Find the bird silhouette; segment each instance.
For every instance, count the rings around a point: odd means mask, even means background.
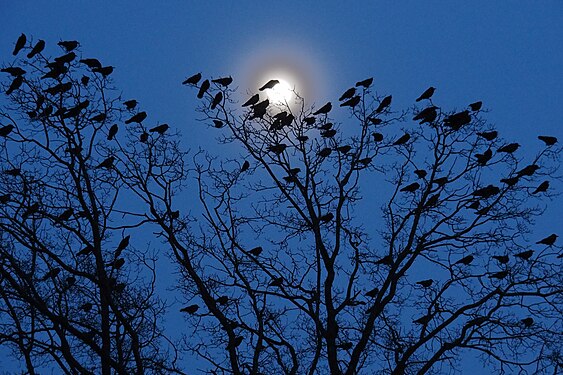
[[[60,83],[52,87],[45,89],[45,92],[51,94],[51,95],[55,95],[64,93],[68,91],[72,88],[72,84],[71,82],[67,82],[65,83]]]
[[[378,294],[379,292],[379,288],[377,287],[374,288],[365,293],[366,296],[371,298],[375,298]]]
[[[482,101],[479,101],[469,104],[470,109],[475,112],[479,111],[482,107]]]
[[[15,77],[20,76],[26,73],[26,71],[20,67],[12,66],[13,67],[8,67],[1,69],[0,70],[2,72],[8,73],[12,76]]]
[[[13,92],[21,87],[24,81],[24,80],[23,76],[18,76],[14,78],[14,79],[11,83],[7,91],[6,90],[6,95],[11,95]]]
[[[424,288],[426,288],[430,287],[433,283],[433,279],[425,279],[427,280],[422,280],[415,283],[419,285],[420,285]]]
[[[149,133],[148,133],[145,131],[140,135],[139,140],[141,143],[145,143],[147,142],[149,137]]]
[[[358,163],[361,164],[365,167],[366,167],[370,164],[373,159],[370,157],[366,157],[361,159],[360,160],[359,158]]]
[[[19,52],[20,50],[24,48],[27,41],[26,35],[22,33],[18,38],[15,45],[14,49],[12,53],[15,57]]]
[[[521,320],[521,323],[527,328],[531,327],[534,323],[534,322],[533,318],[529,317]]]
[[[244,161],[244,162],[240,170],[240,172],[244,172],[248,170],[250,166],[250,165],[249,161]]]
[[[313,125],[316,121],[316,118],[314,116],[311,116],[303,118],[303,122],[307,125],[309,126]]]
[[[332,128],[334,124],[330,122],[328,123],[326,123],[318,127],[319,130],[328,130]]]
[[[427,171],[418,169],[413,172],[417,175],[418,178],[422,179],[426,177],[427,175]]]
[[[420,124],[433,122],[437,117],[438,114],[437,109],[438,107],[434,106],[431,106],[424,109],[414,116],[413,119],[415,121],[419,121]]]
[[[233,79],[230,75],[229,77],[225,77],[216,79],[213,79],[212,82],[216,83],[225,87],[229,86],[233,81]]]
[[[392,95],[389,95],[382,99],[382,100],[379,105],[376,109],[375,111],[376,113],[380,113],[384,110],[391,104],[392,100]]]
[[[219,92],[217,92],[210,106],[210,109],[214,109],[222,102],[223,98],[223,94],[220,90]]]
[[[170,128],[168,124],[163,124],[159,125],[150,129],[149,132],[154,132],[158,133],[162,135],[163,134]]]
[[[278,144],[269,145],[267,148],[267,150],[272,152],[277,155],[279,155],[284,152],[287,147],[287,145],[282,143],[276,143]]]
[[[343,107],[348,106],[353,108],[357,105],[358,105],[361,99],[361,97],[359,96],[355,96],[350,99],[340,104],[340,107]]]
[[[373,117],[368,117],[368,119],[370,122],[370,123],[374,125],[378,125],[382,123],[383,121],[382,119]]]
[[[39,280],[41,281],[45,281],[51,278],[52,279],[53,279],[58,276],[58,275],[61,271],[61,269],[57,267],[51,269]]]
[[[199,307],[200,306],[196,304],[192,304],[192,305],[187,306],[181,309],[180,308],[180,312],[184,312],[190,314],[194,314],[198,311]]]
[[[87,86],[90,80],[90,77],[83,75],[81,78],[81,83],[83,86]]]
[[[91,246],[89,245],[85,247],[76,254],[79,256],[83,256],[88,255],[93,252],[94,248]]]
[[[115,157],[113,156],[111,156],[105,159],[98,165],[94,168],[97,169],[103,168],[106,169],[110,169],[112,168],[115,161]]]
[[[217,303],[221,305],[227,305],[229,302],[229,297],[224,295],[219,297],[215,300],[216,302]]]
[[[420,185],[417,181],[406,186],[399,190],[402,192],[415,192],[416,190],[420,188]]]
[[[123,103],[126,107],[128,110],[132,110],[136,107],[138,103],[136,99],[135,101],[134,99],[132,100],[124,101]]]
[[[491,141],[498,137],[498,132],[496,131],[489,131],[487,132],[477,132],[476,134],[481,137],[487,140],[487,141]]]
[[[475,210],[479,208],[480,204],[481,203],[477,200],[475,200],[471,202],[467,207],[467,208],[471,209],[475,209]]]
[[[529,260],[533,254],[534,252],[534,250],[528,250],[515,254],[514,256],[524,260]]]
[[[549,181],[545,180],[547,181],[543,181],[532,193],[533,194],[537,194],[541,192],[546,192],[549,187]]]
[[[94,116],[90,118],[90,121],[96,122],[100,123],[105,121],[107,117],[107,114],[105,113],[101,113],[99,114]]]
[[[521,170],[517,172],[517,174],[519,177],[528,176],[532,176],[540,167],[537,165],[533,164],[525,167]]]
[[[469,113],[469,111],[465,110],[466,111],[459,112],[451,115],[444,119],[444,124],[450,127],[454,130],[459,130],[462,126],[467,124],[471,122],[471,116]]]
[[[87,58],[79,60],[80,63],[85,64],[88,68],[93,69],[98,69],[102,68],[102,64],[101,63],[98,59],[94,58]]]
[[[346,154],[353,148],[349,145],[344,145],[336,148],[337,151],[343,154]]]
[[[231,342],[230,340],[226,348],[228,350],[229,350],[233,349],[241,345],[242,342],[244,338],[243,336],[236,336]]]
[[[221,128],[225,125],[224,124],[221,120],[213,119],[214,127],[217,128]]]
[[[381,265],[392,266],[393,264],[393,259],[391,255],[387,255],[382,258],[378,260],[373,264],[377,265]]]
[[[123,258],[119,258],[113,261],[108,263],[107,266],[116,269],[120,269],[125,263],[125,259]]]
[[[263,249],[261,246],[256,246],[247,252],[256,257],[260,255],[262,253]]]
[[[188,78],[181,83],[185,85],[188,84],[195,85],[199,82],[202,77],[202,74],[200,73],[196,73]]]
[[[309,138],[308,136],[302,135],[301,136],[297,136],[296,139],[301,142],[306,142]]]
[[[383,139],[383,135],[380,133],[375,132],[371,134],[373,135],[372,136],[375,142],[381,142]]]
[[[339,101],[343,101],[343,100],[352,98],[355,94],[356,93],[356,89],[357,88],[353,87],[347,90],[340,96]]]
[[[44,50],[45,46],[45,41],[43,40],[39,40],[29,53],[27,54],[27,58],[31,59],[32,58],[36,55],[40,53]]]
[[[473,255],[469,255],[460,259],[454,263],[452,264],[456,265],[459,264],[468,265],[474,260],[474,256]]]
[[[484,166],[490,161],[493,155],[492,152],[491,148],[488,148],[484,153],[480,154],[475,154],[475,156],[479,165]]]
[[[38,212],[40,207],[39,203],[36,202],[32,204],[22,213],[22,219],[25,220],[30,216]]]
[[[85,312],[89,312],[93,308],[93,304],[88,302],[83,304],[82,304],[79,308]]]
[[[509,261],[509,256],[507,255],[495,255],[491,257],[496,260],[500,263],[503,264],[507,264]]]
[[[538,244],[543,244],[549,246],[553,246],[556,241],[558,237],[559,236],[555,234],[551,234],[551,235],[535,243]]]
[[[537,137],[537,138],[542,141],[547,145],[545,146],[551,146],[557,143],[557,138],[552,136],[541,136],[541,135]]]
[[[66,221],[70,219],[74,213],[74,212],[73,208],[68,208],[60,214],[57,218],[58,223],[59,222],[63,222]]]
[[[410,134],[406,133],[405,134],[396,140],[393,144],[394,145],[402,145],[407,143],[410,139]]]
[[[500,189],[497,187],[493,185],[489,184],[488,186],[476,190],[471,194],[474,196],[485,198],[489,198],[500,193]]]
[[[329,129],[331,130],[327,130],[320,133],[322,137],[327,138],[331,138],[335,136],[337,132],[335,129]]]
[[[432,97],[435,91],[435,89],[434,87],[430,87],[424,91],[416,100],[416,102],[418,102],[422,100],[429,99]]]
[[[332,152],[332,149],[330,148],[322,148],[318,153],[319,156],[324,158],[329,156]]]
[[[55,63],[61,64],[65,64],[70,63],[76,58],[76,54],[73,52],[71,52],[64,55],[57,57],[54,59]]]
[[[274,277],[272,281],[267,285],[269,286],[280,287],[283,283],[284,280],[283,277],[279,276],[281,277]]]
[[[372,77],[365,79],[361,81],[356,82],[356,85],[354,86],[358,87],[361,86],[365,88],[369,88],[373,82],[373,77]]]
[[[332,106],[331,102],[328,102],[320,108],[315,112],[312,114],[315,115],[323,114],[327,114],[331,111],[332,107]]]
[[[440,192],[429,197],[424,206],[425,209],[432,208],[430,207],[434,207],[438,204],[440,197]]]
[[[505,270],[503,271],[501,271],[489,274],[488,278],[500,279],[498,280],[504,279],[507,275],[508,277],[509,271]]]
[[[333,220],[334,216],[335,215],[330,212],[329,213],[319,216],[319,221],[325,223],[327,223]]]
[[[253,106],[254,105],[259,102],[260,96],[259,98],[259,94],[255,94],[249,98],[242,106],[243,107]]]
[[[269,105],[269,101],[270,100],[266,99],[263,101],[258,103],[252,107],[253,111],[253,118],[261,118],[265,115],[267,108]]]
[[[3,173],[10,176],[14,176],[15,177],[20,175],[21,173],[21,169],[19,168],[14,168],[12,169],[4,170]]]
[[[266,89],[271,89],[277,85],[278,83],[279,85],[279,80],[275,79],[271,79],[273,80],[270,80],[265,84],[261,87],[260,86],[259,91],[263,91]]]
[[[426,315],[425,315],[413,321],[413,322],[421,325],[425,325],[429,323],[431,321],[432,317],[432,315],[430,314]]]
[[[113,124],[110,128],[108,133],[107,140],[109,141],[113,140],[118,131],[118,126],[117,124]]]
[[[511,154],[512,153],[516,151],[520,146],[518,143],[511,143],[501,147],[496,151],[498,152],[502,152]]]
[[[64,63],[55,62],[49,64],[50,70],[40,78],[45,79],[49,78],[52,79],[57,79],[62,75],[68,72],[68,67],[66,67]]]
[[[140,124],[141,122],[147,118],[147,113],[143,111],[132,116],[132,117],[125,121],[125,124],[129,124],[134,122]]]
[[[122,239],[118,245],[115,251],[115,258],[118,258],[121,254],[124,249],[126,249],[130,242],[130,235],[128,235]]]
[[[92,69],[92,72],[101,74],[104,78],[112,74],[114,69],[114,67],[112,66],[106,66],[104,67],[99,68],[97,67]]]
[[[65,49],[66,52],[69,52],[75,49],[79,46],[79,42],[74,40],[70,41],[61,41],[56,44],[58,45]]]
[[[445,185],[449,180],[447,176],[442,177],[436,178],[431,182],[434,184],[436,184],[440,186],[441,187]]]

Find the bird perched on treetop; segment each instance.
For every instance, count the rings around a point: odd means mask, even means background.
[[[468,265],[474,260],[474,256],[473,255],[469,255],[460,259],[454,263],[454,265],[459,264]]]
[[[192,304],[192,305],[187,306],[181,309],[180,308],[180,312],[185,312],[191,314],[193,314],[197,312],[199,308],[200,307],[196,304]]]
[[[140,124],[144,120],[147,118],[147,113],[143,111],[132,116],[132,117],[125,121],[125,124],[129,124],[135,122]]]
[[[256,104],[260,100],[259,95],[260,94],[255,94],[247,100],[242,106],[243,107],[252,106]]]
[[[98,59],[94,58],[87,58],[79,60],[79,62],[84,64],[89,67],[87,68],[93,69],[98,68],[96,69],[102,68],[102,64],[101,63]]]
[[[27,72],[23,69],[19,67],[5,67],[7,68],[0,69],[1,72],[9,73],[11,76],[15,77],[20,76],[26,73]]]
[[[552,136],[538,136],[538,139],[542,141],[547,145],[545,146],[551,146],[557,143],[557,138]]]
[[[76,41],[72,40],[74,41],[61,41],[56,44],[67,50],[66,51],[66,52],[70,52],[78,47],[79,43],[80,42]]]
[[[393,144],[394,145],[402,145],[406,143],[410,140],[410,134],[406,133],[405,134],[396,140]]]
[[[497,151],[498,152],[512,153],[516,151],[520,146],[518,143],[510,143],[499,148]]]
[[[169,125],[167,124],[164,124],[157,126],[149,130],[149,132],[156,132],[162,135],[163,134],[169,129]]]
[[[420,185],[417,181],[406,186],[399,190],[402,192],[415,192],[419,187],[420,189]]]
[[[96,165],[95,169],[98,169],[103,168],[108,169],[112,168],[115,161],[115,157],[111,156],[102,161],[97,167]]]
[[[418,102],[422,100],[429,99],[431,98],[435,91],[435,89],[434,87],[430,87],[424,91],[416,100],[416,102]]]
[[[229,77],[225,77],[216,79],[213,79],[212,82],[219,84],[225,87],[229,86],[232,83],[233,79],[230,75]]]
[[[111,141],[112,140],[113,140],[118,131],[118,126],[117,124],[113,124],[110,128],[108,133],[107,140]]]
[[[419,285],[420,285],[424,288],[426,288],[430,287],[433,283],[433,279],[428,279],[426,280],[422,280],[415,283]]]
[[[371,77],[364,80],[356,82],[356,85],[354,86],[358,87],[361,86],[365,88],[369,88],[373,82],[373,77]]]
[[[181,83],[184,84],[190,84],[195,85],[199,82],[202,77],[202,74],[200,73],[196,73],[188,78]]]
[[[533,194],[537,194],[541,192],[546,192],[549,187],[549,181],[545,180],[547,181],[543,181],[532,193]]]
[[[277,85],[278,83],[279,85],[279,80],[275,79],[271,79],[273,80],[270,80],[265,84],[261,87],[260,86],[259,91],[263,91],[266,89],[271,89]]]
[[[343,100],[352,98],[354,95],[356,91],[356,89],[357,88],[354,87],[350,88],[343,93],[339,99],[339,101],[343,101]]]
[[[476,134],[481,137],[487,140],[487,141],[491,141],[495,139],[498,135],[498,132],[496,131],[489,131],[487,132],[477,132]]]
[[[327,114],[331,111],[332,107],[332,106],[331,102],[328,102],[320,108],[315,112],[312,114],[315,115],[323,114]]]
[[[376,109],[375,111],[376,113],[380,113],[391,104],[392,99],[392,95],[389,95],[382,99],[382,100],[379,105]]]
[[[129,100],[122,103],[126,106],[126,107],[128,110],[132,110],[136,107],[138,103],[137,100],[132,99],[134,100]]]
[[[359,96],[355,96],[350,99],[340,104],[340,107],[343,107],[348,106],[353,108],[357,105],[358,105],[361,99],[361,97]]]
[[[520,259],[529,260],[533,254],[534,252],[534,250],[528,250],[516,254],[513,256],[520,258]]]
[[[32,58],[36,55],[40,53],[44,50],[45,46],[45,41],[43,40],[39,40],[29,53],[27,54],[27,58],[31,59]]]
[[[26,35],[22,33],[18,38],[15,45],[13,52],[13,55],[16,56],[19,52],[20,50],[24,48],[27,41]]]
[[[548,246],[552,246],[555,242],[558,237],[559,236],[555,234],[551,234],[551,235],[535,243],[538,244],[543,244]]]
[[[480,110],[482,107],[482,101],[479,101],[469,104],[470,109],[475,112]]]
[[[217,92],[211,104],[210,109],[215,109],[221,102],[223,98],[223,94],[220,90],[219,92]]]

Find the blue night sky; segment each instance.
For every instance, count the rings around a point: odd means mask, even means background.
[[[9,64],[14,41],[23,32],[34,40],[43,39],[52,47],[59,40],[79,40],[84,56],[99,58],[104,64],[116,66],[113,77],[124,98],[136,98],[149,114],[149,121],[171,124],[183,134],[186,148],[194,150],[201,146],[223,153],[233,151],[233,158],[241,150],[219,148],[210,129],[197,120],[195,92],[181,85],[182,80],[196,72],[215,77],[232,74],[242,94],[264,82],[253,82],[254,70],[279,60],[292,66],[295,74],[307,82],[307,102],[319,106],[330,100],[335,101],[342,92],[358,80],[373,76],[375,88],[380,94],[393,94],[393,107],[409,109],[416,97],[430,85],[437,88],[434,98],[440,105],[449,108],[460,108],[480,99],[489,112],[486,116],[504,138],[530,148],[530,157],[539,149],[537,134],[553,135],[562,139],[563,70],[563,1],[385,1],[322,2],[286,1],[264,2],[238,1],[87,1],[65,0],[35,2],[1,0],[0,5],[0,61]],[[563,221],[559,215],[562,199],[558,197],[551,201],[544,217],[538,220],[537,238],[561,229]],[[12,368],[0,359],[0,371]],[[169,324],[182,323],[179,313]],[[348,115],[342,110],[340,121],[345,122]],[[191,206],[188,196],[185,208]],[[300,82],[290,82],[298,88]]]

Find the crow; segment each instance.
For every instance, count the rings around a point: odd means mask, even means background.
[[[433,106],[424,109],[413,117],[414,122],[415,121],[419,121],[420,119],[420,124],[433,122],[437,117],[438,114],[437,109],[439,107]]]
[[[377,125],[378,125],[382,123],[384,121],[381,119],[372,117],[368,117],[368,120],[372,123],[370,124]]]
[[[415,192],[419,187],[420,189],[420,185],[417,181],[406,186],[399,190],[402,192]]]
[[[491,141],[498,137],[498,132],[496,131],[489,131],[487,132],[477,132],[476,134],[481,137],[487,140],[487,141]]]
[[[454,263],[452,264],[456,265],[459,264],[468,265],[474,260],[474,256],[473,255],[469,255],[460,259]]]
[[[302,135],[301,136],[297,136],[296,139],[301,142],[306,142],[309,138],[308,136]]]
[[[27,41],[26,35],[22,33],[18,38],[15,45],[14,49],[12,53],[15,57],[19,52],[20,50],[24,48]]]
[[[103,122],[107,118],[107,114],[103,113],[101,113],[99,114],[94,116],[90,118],[90,121],[97,122]]]
[[[22,219],[25,220],[30,216],[34,214],[38,211],[40,207],[39,203],[36,202],[29,206],[22,214]]]
[[[353,87],[347,90],[340,96],[339,101],[343,101],[343,100],[352,98],[354,95],[356,91],[356,89],[357,88]]]
[[[173,210],[170,214],[171,219],[175,220],[179,218],[180,216],[180,211],[178,210],[174,211]]]
[[[20,175],[21,173],[21,169],[19,168],[14,168],[12,169],[4,170],[3,173],[10,176],[14,176],[15,177]]]
[[[430,87],[424,91],[416,100],[416,102],[418,102],[422,100],[429,99],[432,97],[435,91],[435,89],[434,87]]]
[[[39,280],[41,281],[45,281],[49,279],[50,278],[54,279],[61,271],[61,269],[57,267],[51,269]]]
[[[213,119],[213,121],[215,128],[221,128],[225,125],[224,124],[221,120]]]
[[[492,152],[491,148],[488,148],[484,153],[480,154],[475,154],[475,156],[479,165],[484,166],[490,161],[493,155]]]
[[[124,249],[126,249],[129,244],[130,240],[130,235],[128,235],[122,239],[118,245],[115,251],[115,258],[118,258],[121,254]]]
[[[89,67],[87,68],[94,69],[98,69],[102,68],[102,64],[101,63],[98,59],[94,58],[86,58],[84,59],[79,60],[80,63],[84,64]]]
[[[240,170],[241,173],[247,171],[249,169],[250,165],[249,161],[245,160]]]
[[[256,246],[247,252],[256,257],[260,255],[262,253],[263,249],[261,246]]]
[[[73,208],[69,208],[64,211],[57,217],[57,221],[60,222],[66,221],[70,219],[74,213],[74,212]]]
[[[529,260],[533,254],[534,252],[534,250],[526,250],[528,251],[521,252],[514,255],[516,257],[520,258],[524,260]]]
[[[550,146],[554,145],[558,141],[556,137],[550,136],[538,136],[537,138],[542,141],[547,145],[545,146]]]
[[[537,165],[533,164],[525,167],[521,170],[517,172],[517,174],[519,177],[526,176],[532,176],[540,167]]]
[[[252,106],[259,102],[259,94],[256,94],[252,96],[241,106],[243,107]]]
[[[229,297],[227,296],[223,296],[219,297],[215,300],[216,302],[217,303],[221,305],[227,305],[229,301]]]
[[[555,234],[551,234],[551,235],[535,243],[538,244],[543,244],[548,246],[552,246],[555,242],[558,237],[559,236]]]
[[[194,314],[198,311],[199,307],[197,304],[193,304],[188,306],[187,306],[181,309],[180,308],[180,312],[185,312],[190,314]]]
[[[337,151],[344,154],[346,154],[353,148],[349,145],[344,145],[336,148]]]
[[[430,208],[436,206],[438,203],[440,198],[440,194],[438,193],[439,194],[435,194],[429,197],[424,206],[424,208]]]
[[[443,176],[445,177],[435,178],[432,182],[435,184],[439,185],[441,187],[445,185],[448,181],[448,177],[447,176]]]
[[[0,70],[2,72],[8,73],[12,76],[15,77],[20,76],[26,73],[27,72],[23,69],[19,67],[7,67]]]
[[[275,79],[271,79],[273,80],[270,80],[265,84],[261,87],[260,86],[259,91],[263,91],[266,89],[271,89],[276,86],[276,85],[280,83],[279,80]]]
[[[17,76],[12,82],[9,87],[7,91],[6,90],[6,95],[11,95],[15,90],[19,89],[22,85],[24,80],[23,81],[23,76]]]
[[[272,281],[268,284],[268,286],[272,286],[279,287],[282,285],[284,280],[283,277],[279,276],[281,277],[274,277]]]
[[[132,110],[136,107],[138,103],[137,100],[132,99],[134,100],[129,100],[122,103],[126,106],[126,107],[128,110]]]
[[[459,130],[462,126],[467,124],[471,122],[471,117],[469,113],[469,111],[465,110],[466,111],[459,112],[451,115],[444,119],[444,124],[450,127],[454,130]]]
[[[36,55],[40,53],[44,50],[45,46],[45,41],[43,40],[39,40],[29,53],[27,54],[27,58],[31,59],[32,58]]]
[[[318,153],[319,156],[325,158],[323,157],[327,157],[332,153],[332,149],[330,148],[325,148],[321,150]]]
[[[477,200],[476,200],[472,202],[467,206],[467,208],[472,209],[478,209],[480,205],[480,202]]]
[[[432,315],[430,314],[426,315],[425,315],[413,321],[415,323],[419,324],[424,325],[428,324],[431,320],[432,319]]]
[[[372,134],[373,137],[375,142],[381,142],[383,139],[383,135],[380,133],[375,132],[373,133]]]
[[[244,338],[243,336],[237,336],[232,340],[234,341],[229,341],[229,342],[226,348],[228,350],[233,349],[241,345],[242,342]]]
[[[315,112],[312,114],[315,115],[323,114],[327,114],[331,111],[332,107],[332,106],[331,102],[328,102],[320,108]]]
[[[253,118],[261,118],[265,115],[267,107],[269,106],[269,101],[270,100],[266,99],[263,101],[258,103],[252,107],[253,109]]]
[[[356,82],[356,85],[354,86],[358,87],[361,86],[365,88],[369,88],[373,82],[373,77],[371,77],[364,80]]]
[[[129,124],[135,122],[140,124],[144,120],[146,119],[147,115],[147,113],[143,111],[144,112],[140,112],[132,116],[132,117],[125,121],[125,124]]]
[[[308,116],[310,117],[305,117],[303,120],[304,123],[309,126],[313,125],[316,121],[316,118],[313,116]]]
[[[113,261],[108,263],[107,266],[116,269],[120,269],[125,263],[125,259],[123,258],[119,258]]]
[[[479,111],[482,107],[482,101],[479,101],[469,104],[470,109],[475,112]]]
[[[533,318],[529,317],[521,320],[521,323],[527,328],[531,327],[532,326],[534,322]]]
[[[331,138],[335,136],[337,132],[335,129],[331,129],[329,130],[328,130],[321,132],[321,136],[325,138]]]
[[[417,175],[417,177],[421,179],[426,177],[427,175],[427,171],[418,169],[413,172]]]
[[[377,265],[381,265],[392,266],[393,264],[393,259],[391,255],[387,255],[382,258],[378,260],[373,264]]]
[[[333,220],[334,216],[333,214],[329,212],[329,213],[322,215],[319,217],[319,221],[324,222],[322,223],[327,223]]]
[[[145,143],[148,141],[149,133],[147,133],[146,131],[144,132],[140,135],[139,140],[140,142]]]
[[[61,94],[66,92],[72,89],[72,84],[71,82],[67,82],[65,83],[61,83],[49,88],[44,91],[52,95]]]
[[[71,52],[64,55],[57,57],[54,59],[55,63],[60,64],[64,64],[72,62],[76,57],[76,54],[73,52]]]
[[[81,83],[83,86],[87,86],[90,80],[90,77],[83,75],[81,78]]]
[[[374,298],[378,295],[379,291],[379,288],[377,287],[375,287],[364,294],[368,297]]]
[[[518,143],[511,143],[501,147],[496,151],[499,152],[503,152],[511,154],[512,153],[516,151],[520,146]]]
[[[94,168],[97,169],[103,168],[107,169],[111,169],[112,168],[115,161],[115,157],[114,156],[110,156],[102,161],[99,165]]]
[[[537,194],[541,192],[546,192],[549,187],[549,181],[545,180],[547,181],[543,181],[532,193],[533,194]]]
[[[104,78],[105,78],[111,74],[113,73],[114,67],[112,66],[108,66],[99,68],[94,68],[93,67],[92,72],[101,74]]]
[[[108,142],[109,141],[113,140],[115,135],[117,134],[118,130],[118,125],[116,124],[114,124],[110,127],[109,132],[107,138]]]
[[[392,144],[395,145],[402,145],[406,143],[410,140],[410,134],[406,133],[398,139]]]
[[[382,100],[379,105],[376,109],[375,111],[376,113],[380,113],[390,105],[392,101],[392,95],[389,95],[382,99]]]
[[[162,135],[163,134],[169,129],[169,125],[167,124],[164,124],[160,125],[150,129],[149,132],[156,132]]]
[[[362,164],[367,167],[370,163],[371,163],[372,159],[371,157],[366,157],[361,159],[360,160],[359,158],[358,163]]]
[[[287,145],[282,143],[276,143],[278,144],[269,145],[267,148],[267,150],[272,152],[276,154],[277,155],[279,155],[284,152],[287,147]]]
[[[216,83],[225,87],[229,86],[232,83],[233,79],[230,75],[229,77],[225,77],[216,79],[213,79],[212,82]]]
[[[488,277],[491,278],[499,279],[499,280],[503,279],[507,276],[509,272],[506,270],[502,271],[501,271],[490,274]]]
[[[88,255],[93,252],[93,247],[89,245],[85,247],[77,253],[78,256],[87,255]]]
[[[488,186],[476,190],[471,194],[474,196],[485,198],[489,198],[500,193],[500,189],[497,187],[493,185],[489,184]]]
[[[424,288],[426,288],[430,287],[433,283],[433,279],[428,279],[426,280],[422,280],[415,283],[419,285],[420,285]]]
[[[217,92],[210,106],[210,109],[214,109],[222,102],[223,98],[223,94],[220,90],[219,92]]]
[[[188,78],[181,83],[185,85],[188,84],[195,85],[199,82],[202,77],[202,74],[200,73],[196,73]]]
[[[318,127],[319,130],[328,130],[332,128],[333,127],[333,123],[332,123],[328,122],[330,123],[325,123],[325,124]]]
[[[358,105],[361,99],[361,97],[359,96],[355,96],[350,99],[340,104],[340,107],[343,107],[348,106],[353,108],[357,105]]]
[[[75,49],[79,46],[79,42],[74,40],[72,41],[61,41],[56,44],[58,45],[65,49],[66,52],[70,52]]]
[[[491,257],[499,262],[499,263],[504,264],[508,263],[509,261],[509,256],[507,255],[495,255]]]

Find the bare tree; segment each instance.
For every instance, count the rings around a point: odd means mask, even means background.
[[[135,240],[135,230],[144,224],[144,219],[126,214],[134,203],[120,181],[117,157],[112,154],[122,118],[136,117],[133,121],[141,122],[142,112],[136,112],[134,101],[123,102],[117,95],[110,76],[114,67],[103,65],[95,58],[81,58],[78,41],[59,42],[59,56],[52,58],[44,52],[45,42],[29,43],[23,34],[18,41],[18,56],[12,64],[3,68],[3,89],[7,98],[0,112],[1,173],[0,180],[0,345],[8,345],[25,366],[27,373],[36,374],[47,368],[56,368],[58,373],[111,374],[175,373],[175,349],[163,335],[159,324],[166,306],[155,293],[155,253]]]
[[[520,155],[519,145],[499,136],[497,131],[485,121],[479,101],[460,111],[448,111],[432,101],[433,87],[422,94],[411,111],[394,111],[391,97],[374,92],[371,79],[361,81],[342,95],[339,104],[350,116],[342,125],[330,118],[335,103],[309,109],[296,93],[296,103],[273,103],[264,95],[277,81],[269,81],[241,107],[235,101],[230,76],[210,81],[197,74],[183,82],[195,88],[201,101],[198,112],[223,143],[239,145],[241,157],[220,158],[202,150],[193,156],[193,175],[203,213],[182,216],[178,210],[189,189],[183,189],[190,175],[175,136],[164,132],[133,156],[139,163],[122,162],[128,167],[121,170],[124,183],[148,204],[145,214],[161,227],[161,233],[172,250],[182,276],[186,318],[191,327],[184,344],[191,351],[208,362],[211,373],[357,374],[362,373],[445,373],[455,371],[462,356],[473,355],[498,372],[556,373],[561,366],[562,299],[560,250],[550,230],[531,233],[532,220],[543,213],[542,201],[555,195],[548,187],[559,164],[557,138],[539,136],[537,155],[529,160]]]

